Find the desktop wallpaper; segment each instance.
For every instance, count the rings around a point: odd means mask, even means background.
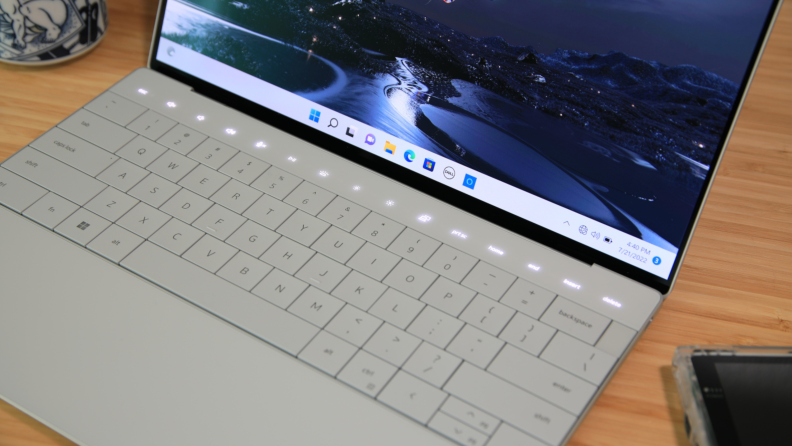
[[[162,36],[261,79],[514,186],[674,252],[678,250],[722,136],[772,2],[767,0],[408,0],[387,2],[376,0],[188,0],[168,2]]]

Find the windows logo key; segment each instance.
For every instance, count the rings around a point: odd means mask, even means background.
[[[319,123],[321,112],[314,109],[311,109],[309,119],[310,120],[314,122]]]

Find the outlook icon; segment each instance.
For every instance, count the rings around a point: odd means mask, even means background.
[[[374,135],[372,134],[367,134],[366,138],[365,139],[365,143],[369,145],[374,145],[376,141],[376,139]]]
[[[474,189],[476,184],[477,178],[468,174],[466,174],[464,179],[463,182],[463,186],[468,187],[466,188]]]

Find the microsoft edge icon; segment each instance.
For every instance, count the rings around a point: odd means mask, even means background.
[[[411,162],[414,161],[415,157],[415,153],[411,150],[407,150],[404,154],[404,158],[407,162]]]
[[[310,120],[314,122],[318,123],[320,118],[321,112],[314,109],[311,109],[309,119]]]
[[[463,186],[468,187],[466,188],[474,189],[476,184],[477,178],[472,176],[468,174],[466,174],[464,179],[463,182]]]

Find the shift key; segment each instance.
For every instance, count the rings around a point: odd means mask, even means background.
[[[4,163],[3,167],[79,205],[84,205],[106,187],[103,183],[69,166],[30,147],[25,147]]]

